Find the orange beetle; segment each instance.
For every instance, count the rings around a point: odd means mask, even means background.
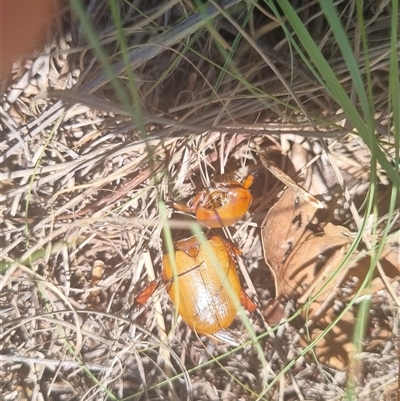
[[[242,184],[236,181],[222,182],[215,184],[215,188],[208,190],[204,190],[200,192],[185,205],[175,202],[171,202],[172,207],[177,210],[187,213],[195,213],[197,221],[202,224],[210,228],[217,228],[232,225],[239,221],[245,214],[248,210],[252,202],[253,198],[249,190],[254,181],[257,172],[253,172],[246,177]]]
[[[165,282],[170,282],[167,287],[168,294],[185,322],[197,333],[210,335],[229,327],[235,318],[238,309],[230,294],[226,284],[228,282],[233,293],[249,312],[255,311],[256,306],[241,288],[239,278],[233,257],[233,253],[240,255],[240,251],[220,236],[215,235],[206,241],[202,242],[195,236],[179,241],[175,243],[175,254],[176,276],[174,276],[174,270],[168,253],[163,258],[163,277]],[[155,290],[156,286],[152,283],[134,300],[139,303],[144,303]]]

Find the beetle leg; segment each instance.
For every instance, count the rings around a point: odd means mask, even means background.
[[[189,201],[187,205],[175,201],[175,200],[171,199],[166,202],[167,205],[178,211],[179,211],[190,214],[196,212],[198,208],[204,204],[206,197],[207,199],[207,195],[206,191],[201,191],[193,198]]]
[[[205,205],[209,197],[209,195],[208,191],[204,190],[199,192],[196,196],[189,200],[188,205],[189,210],[193,213],[195,213],[199,207],[201,207]]]
[[[228,239],[224,239],[224,242],[226,246],[232,255],[235,255],[239,257],[243,257],[244,258],[242,251],[233,243],[232,242],[227,240]]]
[[[249,267],[251,265],[250,264],[249,260],[237,246],[237,245],[226,239],[224,239],[225,246],[227,247],[232,256],[235,255],[238,257],[240,257],[243,262],[244,262],[245,266]]]
[[[192,212],[191,208],[184,204],[180,203],[177,202],[173,200],[170,200],[166,202],[166,204],[174,209],[174,210],[183,212],[184,213],[192,213]]]
[[[246,293],[242,288],[241,293],[241,295],[240,300],[242,305],[246,310],[250,312],[254,312],[257,308],[257,306]]]
[[[258,176],[259,172],[258,170],[255,170],[253,171],[247,175],[248,176],[244,179],[243,184],[242,184],[245,189],[249,189],[250,187],[253,183],[256,177]]]
[[[154,280],[146,287],[134,298],[134,302],[141,305],[145,304],[147,301],[154,293],[158,287],[160,282],[160,280]]]

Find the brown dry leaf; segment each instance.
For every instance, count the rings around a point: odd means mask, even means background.
[[[347,246],[342,246],[333,253],[315,279],[311,288],[304,294],[299,303],[304,303],[310,298],[316,296],[315,300],[303,311],[302,318],[310,327],[308,335],[304,335],[301,340],[302,345],[307,345],[316,339],[333,321],[337,317],[337,313],[334,309],[334,300],[345,301],[345,297],[341,293],[341,288],[348,280],[355,284],[349,290],[352,295],[356,292],[363,281],[368,271],[369,262],[369,258],[362,258],[355,261],[334,276],[333,275],[342,261],[347,251]],[[355,317],[352,311],[347,311],[338,323],[314,346],[314,354],[320,362],[338,370],[345,370],[348,368],[352,355],[355,351],[352,339],[354,328]]]
[[[306,233],[307,224],[313,220],[316,210],[313,206],[298,197],[291,189],[287,188],[277,202],[269,211],[261,226],[261,234],[265,260],[270,267],[275,277],[275,284],[277,285],[277,274],[288,256],[304,234]],[[277,287],[277,295],[280,295]]]
[[[324,232],[315,234],[311,232],[306,233],[293,250],[280,270],[276,274],[278,281],[276,285],[279,293],[289,297],[301,297],[311,286],[319,290],[323,286],[317,286],[317,278],[324,286],[324,282],[331,271],[337,267],[330,264],[326,264],[318,272],[318,266],[323,255],[350,242],[351,238],[350,234],[346,228],[328,223],[324,228]],[[323,292],[330,291],[330,287]],[[336,262],[340,263],[341,259]]]
[[[368,256],[361,258],[356,254],[352,255],[354,260],[338,271],[352,240],[352,235],[346,228],[329,223],[325,224],[322,232],[314,232],[307,228],[314,218],[316,210],[313,206],[301,199],[291,190],[287,189],[269,212],[262,225],[262,238],[265,258],[274,275],[277,296],[283,295],[288,298],[296,298],[299,306],[306,304],[309,299],[314,298],[301,315],[302,325],[306,322],[309,327],[308,335],[302,336],[301,343],[306,346],[313,341],[331,324],[338,315],[334,307],[334,300],[340,300],[343,306],[352,298],[364,280],[369,268],[370,260]],[[314,347],[314,354],[320,362],[339,370],[346,370],[355,351],[352,341],[355,317],[352,311],[348,311],[335,326]],[[397,248],[392,241],[384,248],[383,259],[390,268],[383,268],[389,277],[393,277],[396,257],[398,260]],[[367,293],[375,292],[383,287],[382,282],[376,277]]]
[[[335,300],[340,301],[344,305],[353,298],[365,279],[369,269],[370,263],[369,255],[362,257],[355,253],[351,261],[344,269],[333,276],[347,252],[347,247],[343,246],[334,252],[321,269],[311,286],[299,300],[299,304],[305,304],[308,299],[315,297],[312,303],[302,312],[302,317],[311,328],[308,336],[303,336],[302,341],[303,345],[315,340],[320,333],[330,325],[337,315],[333,305]],[[349,366],[352,354],[355,350],[352,341],[355,319],[354,311],[348,311],[328,334],[315,345],[314,352],[320,362],[339,370],[346,370]],[[370,286],[361,294],[374,294],[385,286],[378,275],[378,270],[375,270],[375,277]],[[393,267],[389,269],[384,267],[384,271],[389,277],[393,277]]]
[[[313,348],[313,354],[310,352],[309,356],[315,355],[318,362],[342,371],[348,369],[352,355],[356,352],[353,342],[352,341],[352,335],[354,331],[354,317],[353,313],[349,311],[342,318],[324,337],[319,340],[317,344]],[[323,328],[315,327],[310,330],[307,336],[303,336],[300,341],[301,345],[305,347],[319,336],[323,332]]]
[[[318,293],[314,301],[326,300],[332,290],[346,285],[346,282],[351,282],[351,288],[347,288],[346,295],[341,297],[342,300],[350,300],[358,290],[365,278],[370,266],[370,256],[366,255],[361,258],[357,251],[353,255],[351,260],[341,272],[335,273],[340,264],[343,260],[347,252],[347,247],[343,246],[336,250],[326,261],[319,271],[317,275],[308,278],[307,283],[312,283],[308,288],[298,299],[299,304],[305,304],[308,299],[314,297]],[[283,280],[286,282],[293,279],[299,281],[295,274],[299,270],[298,266],[300,262],[305,260],[307,255],[310,260],[318,251],[321,255],[330,248],[351,243],[351,233],[345,228],[328,223],[324,229],[324,237],[317,241],[316,235],[311,235],[309,240],[306,240],[293,250],[293,259],[289,257],[282,269]],[[386,245],[382,253],[380,261],[384,272],[388,278],[392,279],[399,276],[399,256],[392,242]],[[385,287],[379,276],[377,268],[374,273],[374,278],[369,287],[360,295],[373,294]],[[329,247],[324,249],[323,240],[328,241]],[[305,266],[305,261],[302,266],[312,270],[312,266]],[[317,249],[311,249],[312,246],[322,246]],[[309,276],[312,276],[309,271],[308,272]],[[304,288],[304,282],[301,283]]]
[[[300,198],[304,200],[315,208],[322,209],[326,208],[326,204],[319,200],[300,185],[288,175],[282,171],[279,167],[268,158],[267,152],[260,151],[259,156],[262,163],[267,170],[288,187]]]

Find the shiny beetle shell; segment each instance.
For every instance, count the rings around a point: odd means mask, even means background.
[[[168,254],[163,256],[163,268],[164,280],[171,280],[168,290],[169,295],[173,303],[184,320],[193,330],[200,334],[212,334],[231,325],[237,313],[238,308],[227,289],[228,284],[239,302],[241,295],[241,287],[235,263],[232,255],[231,244],[218,236],[214,236],[204,242],[200,243],[197,237],[191,237],[185,240],[179,241],[175,244],[175,254],[176,270],[175,279],[172,265]],[[222,274],[217,273],[218,268]]]
[[[239,221],[246,213],[250,208],[253,198],[249,189],[255,179],[256,171],[247,176],[242,184],[236,181],[223,182],[214,184],[214,189],[201,191],[185,205],[174,202],[171,205],[176,209],[188,213],[194,213],[198,221],[205,226],[212,228],[224,227],[232,225]]]
[[[205,195],[203,199],[201,199],[201,204],[196,208],[196,219],[202,224],[210,228],[215,228],[229,226],[234,224],[242,218],[248,210],[252,202],[252,196],[248,190],[240,187],[235,187],[230,183],[229,187],[220,186],[219,188]]]

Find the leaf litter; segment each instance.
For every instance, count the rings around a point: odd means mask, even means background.
[[[1,384],[4,397],[67,399],[109,398],[158,399],[246,399],[262,393],[267,383],[272,384],[263,399],[342,399],[348,380],[355,380],[359,398],[377,400],[395,393],[398,362],[396,335],[397,305],[387,287],[387,282],[398,297],[399,220],[395,216],[380,259],[382,270],[373,278],[369,289],[358,295],[372,300],[363,351],[353,356],[363,364],[356,372],[347,370],[354,351],[352,340],[358,305],[352,301],[370,266],[370,254],[360,245],[345,265],[340,266],[357,231],[356,220],[363,214],[363,201],[370,185],[370,151],[344,124],[344,116],[324,89],[309,79],[309,72],[297,56],[294,60],[275,20],[254,12],[250,34],[233,52],[235,65],[250,85],[245,86],[236,73],[222,74],[224,61],[212,39],[216,36],[200,20],[198,10],[173,1],[162,5],[152,1],[139,13],[128,4],[119,4],[126,35],[133,50],[130,58],[140,99],[142,120],[134,119],[101,69],[100,60],[83,34],[83,24],[69,5],[58,14],[47,44],[15,64],[2,93],[0,116],[3,134],[1,146],[2,275],[1,280]],[[249,317],[262,347],[267,369],[254,347],[247,345],[228,355],[229,346],[195,336],[174,313],[162,289],[151,303],[138,311],[132,300],[150,280],[149,271],[159,274],[163,247],[161,234],[165,221],[159,211],[159,201],[171,196],[184,199],[222,177],[240,179],[256,167],[261,171],[252,191],[254,201],[248,216],[225,234],[246,251],[245,274],[254,286],[261,313],[276,297],[281,306],[274,332],[265,338],[269,326],[254,315]],[[384,8],[371,18],[371,32],[381,33],[370,54],[382,63],[373,63],[376,107],[382,112],[376,129],[389,155],[395,155],[387,128],[391,123],[387,112],[387,42],[384,38],[391,12]],[[87,6],[101,42],[113,65],[120,63],[117,47],[118,36],[106,2],[96,1]],[[263,169],[259,156],[260,151],[329,207],[318,210],[287,189],[279,197],[283,185]],[[344,60],[337,56],[334,38],[320,20],[326,35],[324,45],[347,94],[352,91]],[[379,230],[387,217],[390,183],[384,171],[379,169]],[[168,212],[175,239],[188,231],[187,219]],[[229,50],[240,27],[229,24],[230,28],[214,23]],[[270,62],[279,66],[279,78],[255,50],[254,44],[265,50]],[[302,352],[340,316],[338,320],[306,354]],[[239,318],[231,329],[247,338]],[[241,22],[233,2],[224,2],[237,21]],[[315,12],[307,5],[298,14],[306,19]],[[201,33],[193,43],[185,42],[195,33]],[[295,359],[295,364],[287,372],[284,367]],[[295,173],[300,170],[305,179],[303,183]]]

